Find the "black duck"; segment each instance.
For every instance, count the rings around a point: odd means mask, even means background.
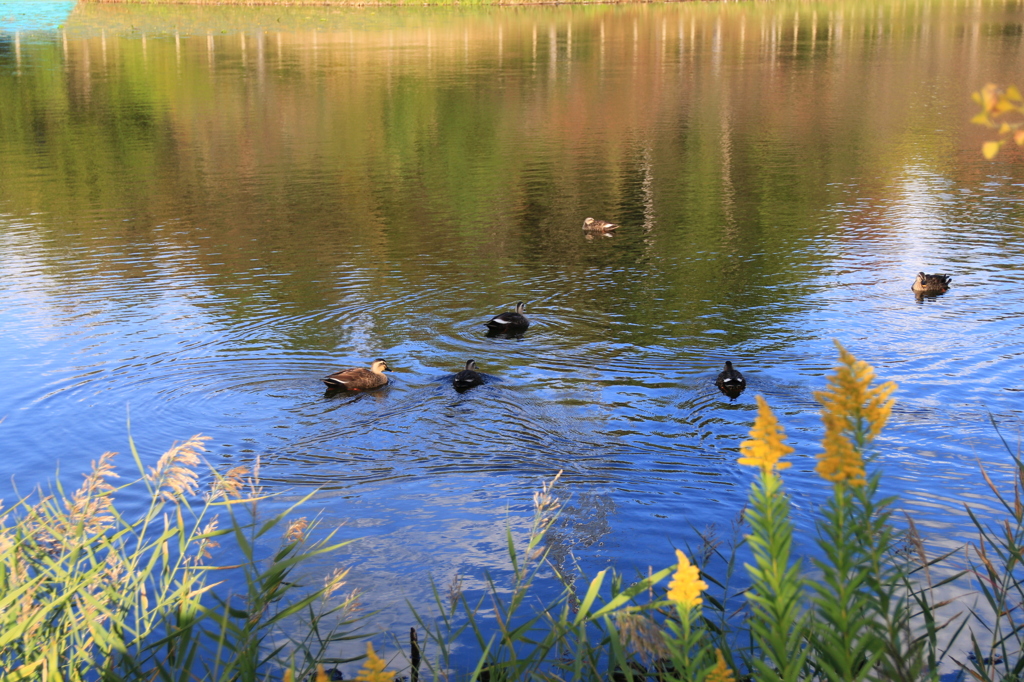
[[[732,398],[737,397],[745,388],[746,383],[744,377],[738,370],[734,369],[731,361],[726,361],[725,368],[717,377],[716,384],[720,391]]]
[[[494,317],[485,324],[490,331],[501,334],[514,333],[524,331],[529,327],[529,320],[522,314],[525,310],[525,303],[521,301],[516,304],[514,312],[508,312],[502,313]]]
[[[466,363],[465,369],[455,374],[452,381],[454,388],[458,391],[464,391],[481,384],[484,383],[483,375],[476,371],[476,364],[474,360],[470,359]]]

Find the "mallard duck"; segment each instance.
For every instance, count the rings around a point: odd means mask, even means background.
[[[610,232],[619,228],[619,224],[612,223],[604,220],[587,217],[584,222],[583,226],[583,230],[587,232]]]
[[[389,379],[383,372],[391,370],[385,359],[377,359],[371,365],[370,369],[362,368],[351,368],[339,371],[323,379],[324,383],[330,388],[336,388],[357,391],[378,388],[387,384]]]
[[[458,391],[463,391],[484,383],[484,379],[480,373],[476,371],[476,362],[471,359],[466,361],[465,369],[455,374],[452,381],[454,388]]]
[[[919,271],[912,286],[913,291],[919,293],[943,293],[948,290],[951,280],[950,276],[943,274],[927,274]]]
[[[529,327],[529,321],[523,314],[526,307],[524,302],[521,301],[516,304],[514,312],[508,312],[502,313],[494,317],[485,324],[491,332],[504,333],[510,333],[523,331]]]
[[[745,388],[745,380],[741,373],[733,368],[731,361],[726,361],[724,370],[718,376],[716,382],[716,386],[724,392],[731,393],[735,392],[737,394]]]

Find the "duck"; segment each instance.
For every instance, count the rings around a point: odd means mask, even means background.
[[[919,293],[943,293],[948,290],[951,280],[950,276],[943,274],[927,274],[919,271],[912,286],[913,291]]]
[[[523,331],[527,329],[529,325],[529,320],[523,314],[526,307],[524,302],[521,301],[516,304],[514,312],[504,312],[494,317],[485,324],[491,332],[504,333],[511,333]]]
[[[730,395],[734,393],[738,395],[745,387],[746,382],[743,376],[738,370],[734,369],[731,361],[725,361],[725,369],[717,376],[716,385],[721,391]]]
[[[363,368],[350,368],[342,370],[325,377],[322,381],[330,388],[356,391],[374,389],[385,385],[390,381],[384,372],[391,371],[385,359],[377,359],[371,365],[369,369]]]
[[[584,222],[583,229],[586,232],[611,232],[621,227],[617,224],[613,223],[604,220],[587,217]]]
[[[460,392],[484,383],[483,375],[476,371],[476,363],[472,358],[466,361],[465,369],[454,375],[452,382],[455,389]]]

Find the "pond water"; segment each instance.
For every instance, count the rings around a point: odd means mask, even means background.
[[[812,551],[813,521],[827,488],[813,472],[821,431],[814,397],[836,360],[834,338],[900,386],[896,411],[876,450],[884,483],[935,548],[955,547],[973,538],[964,503],[987,515],[995,508],[978,466],[1006,486],[1013,464],[991,421],[1016,445],[1024,413],[1024,159],[1015,148],[985,162],[970,94],[986,83],[1019,81],[1024,48],[1024,5],[1018,2],[779,3],[484,8],[322,9],[77,6],[60,29],[0,24],[0,431],[4,499],[61,475],[73,482],[103,450],[127,451],[128,425],[147,462],[194,432],[210,436],[208,459],[220,469],[260,459],[265,483],[288,500],[319,488],[308,509],[359,542],[324,562],[354,564],[353,584],[367,586],[380,628],[409,623],[403,600],[424,603],[430,575],[442,585],[459,573],[478,586],[485,570],[505,571],[504,529],[521,532],[540,482],[563,470],[559,493],[569,499],[558,541],[588,572],[610,565],[630,575],[673,562],[672,546],[696,546],[709,524],[726,534],[743,507],[752,472],[735,461],[762,393],[777,412],[797,450],[785,479],[794,501],[801,551]],[[394,383],[377,393],[326,395],[321,377],[386,357]],[[532,325],[520,339],[486,338],[483,322],[523,300]],[[953,286],[944,296],[917,300],[909,288],[919,270],[951,274]],[[494,380],[459,395],[446,380],[471,357]],[[726,359],[745,373],[749,388],[733,402],[713,385]],[[587,239],[581,228],[587,215],[622,223],[616,237]]]

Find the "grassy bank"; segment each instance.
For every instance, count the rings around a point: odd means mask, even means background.
[[[535,495],[535,512],[526,546],[515,547],[509,532],[510,585],[489,580],[486,594],[466,594],[457,583],[435,591],[434,613],[416,615],[418,627],[398,641],[408,655],[385,661],[368,645],[348,645],[363,662],[356,680],[595,680],[718,682],[733,680],[938,680],[942,670],[959,669],[977,680],[1019,679],[1024,669],[1019,612],[1024,591],[1020,572],[1024,546],[1023,464],[1017,461],[1017,481],[1010,497],[991,491],[1006,516],[994,527],[971,515],[980,535],[968,564],[991,618],[983,620],[974,609],[938,600],[937,591],[965,574],[930,577],[951,555],[929,556],[911,521],[900,531],[892,521],[894,500],[878,497],[880,474],[871,470],[871,447],[891,414],[895,384],[875,384],[872,368],[840,348],[840,360],[826,390],[819,392],[824,434],[816,470],[831,493],[818,516],[818,558],[809,561],[792,555],[793,528],[783,474],[792,449],[768,403],[758,396],[758,416],[737,460],[753,472],[743,530],[751,561],[740,568],[736,546],[724,550],[711,541],[695,552],[675,551],[675,562],[634,582],[605,569],[588,581],[566,573],[548,559],[545,540],[561,508],[553,482]],[[169,450],[148,472],[132,448],[142,477],[130,485],[146,487],[151,505],[138,519],[119,513],[112,455],[103,455],[78,491],[32,497],[4,510],[0,530],[0,670],[4,679],[217,680],[335,680],[323,667],[347,662],[329,653],[337,643],[354,637],[356,594],[341,594],[344,572],[332,573],[323,584],[300,587],[296,572],[309,558],[338,551],[331,538],[309,541],[310,525],[292,509],[262,521],[257,509],[264,496],[251,472],[240,467],[219,475],[201,496],[196,481],[203,439],[194,438]],[[539,603],[537,585],[553,576],[566,587],[554,601]],[[238,572],[247,588],[245,595],[227,594],[221,575]],[[718,580],[701,568],[714,557],[729,567]],[[473,668],[455,665],[454,647],[472,652]],[[278,536],[277,549],[261,555],[255,548]],[[232,550],[217,549],[216,542],[231,542]]]

